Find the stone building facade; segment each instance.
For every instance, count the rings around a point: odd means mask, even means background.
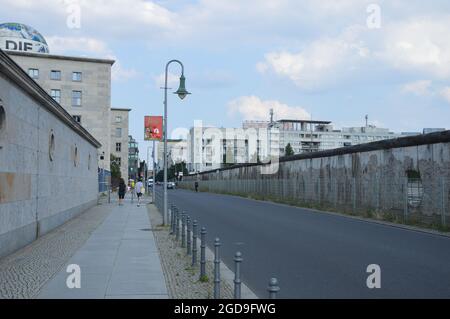
[[[83,127],[21,68],[7,54],[0,50],[0,257],[7,255],[24,246],[93,206],[97,204],[98,186],[98,150],[102,145]]]
[[[51,96],[102,144],[99,153],[99,167],[110,171],[110,156],[112,148],[110,139],[111,77],[111,70],[114,60],[85,58],[15,51],[6,51],[14,61],[18,64]]]
[[[111,136],[111,153],[116,157],[119,162],[121,170],[121,177],[126,181],[128,181],[128,161],[129,149],[128,144],[129,122],[129,113],[132,109],[118,108],[111,108],[111,114],[110,118]]]

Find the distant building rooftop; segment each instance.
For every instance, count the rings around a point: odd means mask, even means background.
[[[133,110],[129,108],[128,108],[111,108],[112,111],[124,111],[129,112]]]
[[[329,121],[322,121],[304,120],[292,120],[282,119],[275,122],[284,123],[300,123],[317,124],[330,124],[333,122]]]

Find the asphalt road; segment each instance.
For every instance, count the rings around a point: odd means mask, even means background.
[[[236,251],[241,251],[243,255],[242,274],[244,282],[260,297],[267,297],[268,278],[277,277],[281,288],[278,298],[450,298],[450,238],[432,234],[353,219],[348,217],[318,212],[267,202],[256,201],[233,196],[177,190],[169,190],[169,201],[185,211],[202,226],[207,228],[208,247],[212,247],[214,238],[219,237],[222,243],[221,251],[222,259],[230,269],[234,269],[233,257]],[[381,266],[381,289],[368,289],[366,282],[368,275],[366,267],[372,263]]]

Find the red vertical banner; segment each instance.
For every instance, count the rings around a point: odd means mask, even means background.
[[[145,138],[143,138],[147,141],[161,141],[163,138],[163,117],[161,116],[145,116]]]

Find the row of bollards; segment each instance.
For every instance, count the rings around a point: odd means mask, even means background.
[[[192,220],[186,212],[180,212],[176,205],[171,205],[169,210],[170,222],[170,234],[174,236],[176,242],[181,242],[181,247],[185,249],[187,256],[192,256],[192,267],[198,267],[198,238],[200,237],[200,272],[199,281],[207,280],[206,267],[206,238],[207,232],[205,227],[201,227],[199,235],[199,225],[197,220]],[[220,251],[221,243],[219,237],[214,240],[214,265],[213,276],[214,289],[213,293],[214,299],[220,299],[221,285],[221,281],[220,264],[221,266]],[[242,283],[241,274],[241,265],[244,259],[241,252],[236,252],[234,259],[235,266],[234,289],[234,299],[241,299],[241,287]],[[270,299],[276,299],[278,293],[280,289],[277,278],[271,278],[269,282],[268,291]]]

